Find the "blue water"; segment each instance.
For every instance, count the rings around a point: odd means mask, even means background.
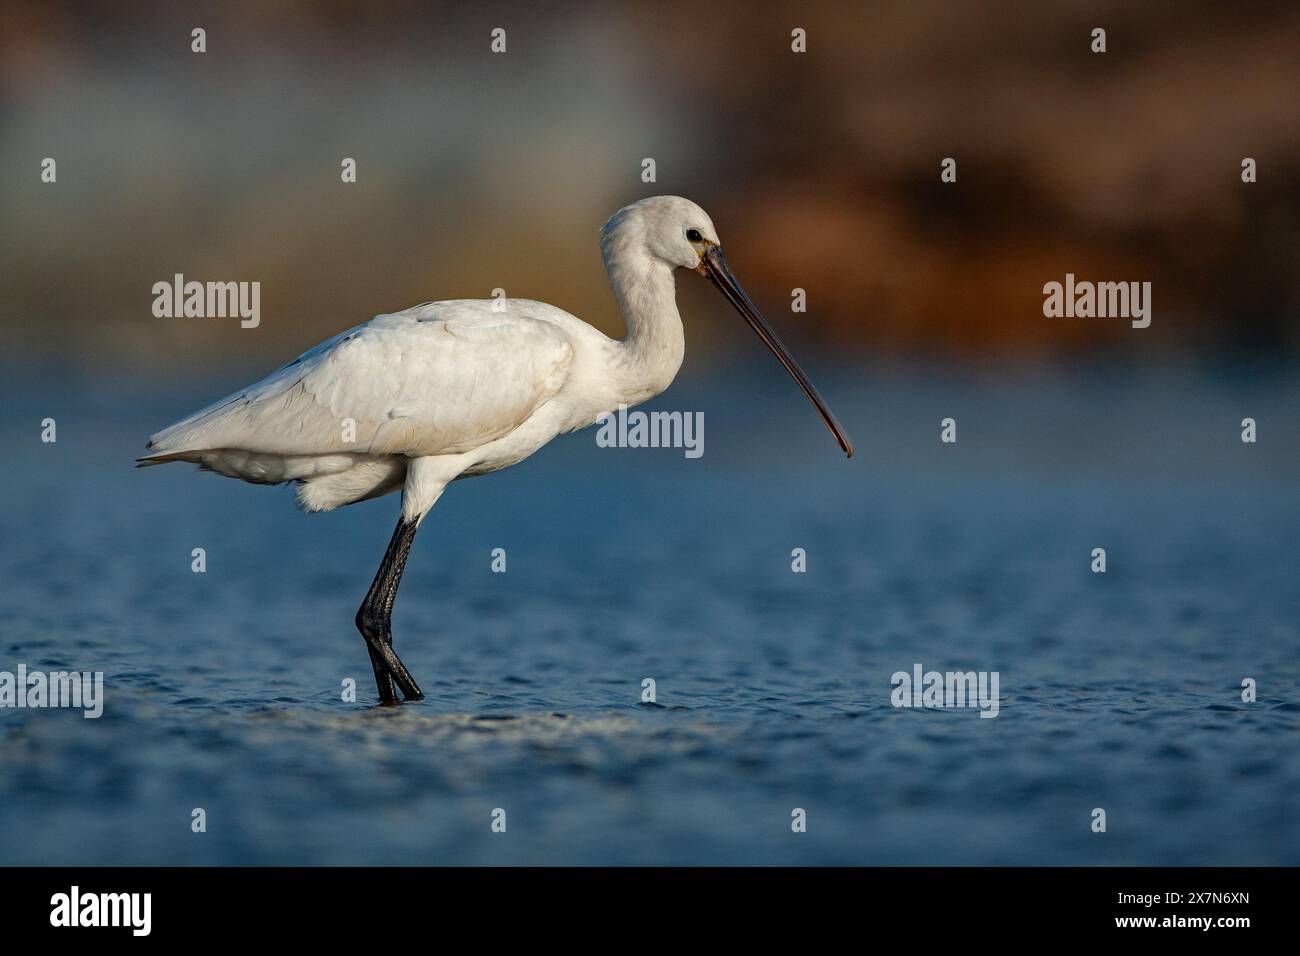
[[[686,378],[650,407],[705,411],[705,456],[691,461],[675,450],[597,449],[592,431],[562,438],[511,472],[453,485],[419,533],[395,614],[396,647],[428,695],[419,704],[380,710],[353,616],[396,521],[394,497],[315,517],[296,512],[289,489],[252,487],[178,466],[135,471],[129,464],[150,432],[259,373],[152,388],[143,376],[89,385],[69,375],[6,375],[3,438],[8,454],[0,575],[0,668],[104,670],[107,703],[99,721],[60,710],[0,710],[0,864],[740,863],[745,864],[1300,864],[1300,507],[1300,390],[1293,375],[1176,373],[1049,376],[1011,370],[978,376],[869,368],[818,377],[860,449],[848,463],[778,368],[765,366]],[[1001,714],[892,708],[890,675],[920,662],[926,669],[999,671]],[[939,419],[958,419],[958,444],[939,444]],[[1240,419],[1259,419],[1259,443],[1241,444]],[[40,419],[57,418],[58,443],[39,442]],[[1107,574],[1088,571],[1093,547],[1107,548]],[[807,549],[808,573],[790,572],[792,548]],[[491,573],[491,550],[506,548],[508,572]],[[644,677],[657,681],[657,705],[640,702]],[[1107,833],[1090,832],[1095,807],[1107,810]],[[807,833],[790,831],[794,807],[807,811]],[[1258,681],[1259,700],[1240,701],[1245,677]],[[340,699],[346,677],[357,680],[359,703]],[[194,547],[206,549],[207,572],[190,571]],[[191,832],[193,809],[206,810],[207,832]],[[493,809],[506,810],[506,833],[491,832]]]

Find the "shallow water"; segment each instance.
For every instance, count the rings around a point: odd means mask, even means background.
[[[1300,389],[1280,374],[1043,377],[1013,372],[976,379],[885,371],[818,377],[860,449],[847,463],[779,369],[764,367],[676,385],[651,407],[705,411],[706,455],[691,461],[675,450],[596,449],[593,431],[562,438],[513,471],[453,486],[420,531],[395,614],[396,647],[428,695],[417,705],[373,709],[374,681],[351,619],[395,522],[396,497],[318,517],[298,514],[290,490],[253,487],[175,466],[135,471],[129,463],[151,431],[238,384],[238,378],[166,390],[7,376],[4,436],[8,462],[0,594],[0,668],[104,670],[107,683],[104,717],[88,721],[73,711],[0,709],[0,864],[469,863],[1300,864],[1300,507]],[[894,709],[889,676],[918,662],[928,669],[999,671],[1001,711]],[[1260,443],[1241,444],[1239,420],[1259,419]],[[938,443],[943,416],[958,418],[958,444]],[[39,420],[57,418],[58,443],[39,442]],[[1108,573],[1089,573],[1092,548],[1107,548]],[[808,573],[790,572],[793,547],[807,549]],[[491,549],[506,548],[508,572],[490,572]],[[1241,702],[1242,678],[1258,681],[1259,701]],[[1094,807],[1106,808],[1107,833],[1089,831]],[[657,681],[656,705],[640,702],[644,677]],[[790,832],[794,807],[807,810],[807,833]],[[360,704],[340,699],[346,677],[356,679]],[[192,548],[206,549],[207,572],[191,572]],[[192,809],[206,810],[207,832],[191,833]],[[491,832],[493,808],[506,809],[507,832]]]

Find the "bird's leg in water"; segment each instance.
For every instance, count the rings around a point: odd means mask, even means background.
[[[366,637],[367,649],[372,665],[381,703],[386,705],[397,703],[397,696],[394,684],[382,656],[370,646],[370,640]]]
[[[397,702],[394,683],[408,701],[421,699],[423,694],[392,648],[391,612],[418,525],[400,518],[367,596],[356,614],[356,624],[367,644],[381,701],[388,704]]]

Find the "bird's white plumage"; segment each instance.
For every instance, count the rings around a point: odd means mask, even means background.
[[[186,460],[221,474],[257,483],[299,482],[298,503],[307,510],[325,510],[404,488],[404,516],[419,519],[454,478],[490,472],[522,460],[558,434],[591,424],[602,412],[643,401],[666,388],[680,367],[685,342],[676,306],[673,270],[699,261],[685,231],[694,228],[716,243],[712,223],[698,205],[676,197],[654,197],[621,209],[602,230],[602,250],[614,290],[629,327],[628,338],[616,342],[563,310],[527,299],[435,301],[376,318],[321,343],[262,380],[152,435],[144,464]]]
[[[513,303],[510,312],[493,312],[491,303],[467,300],[427,303],[401,312],[382,315],[320,344],[262,380],[155,434],[149,446],[155,455],[227,448],[286,456],[340,453],[423,455],[454,454],[475,448],[513,430],[562,387],[574,353],[567,337],[556,325],[528,316],[532,303]]]

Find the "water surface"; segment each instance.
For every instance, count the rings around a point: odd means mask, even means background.
[[[1300,864],[1300,577],[1297,572],[1300,393],[1287,377],[1207,374],[954,377],[878,371],[818,376],[860,451],[847,463],[792,386],[766,365],[711,380],[685,378],[651,407],[705,411],[706,454],[696,461],[671,450],[597,449],[592,431],[560,439],[516,470],[452,486],[418,536],[395,615],[398,650],[428,695],[420,704],[377,710],[366,653],[351,621],[396,520],[396,497],[317,517],[296,512],[290,490],[253,487],[175,466],[135,471],[129,464],[150,432],[239,383],[235,379],[166,388],[16,375],[6,387],[7,496],[1,519],[0,668],[104,670],[108,700],[99,721],[66,711],[0,710],[0,864],[742,863],[747,864]],[[1001,714],[894,709],[889,676],[918,662],[931,669],[999,671]],[[939,444],[939,419],[958,419],[958,444]],[[1239,421],[1258,418],[1260,442],[1242,445]],[[39,421],[57,418],[58,443],[39,442]],[[1093,547],[1107,548],[1107,574],[1088,571]],[[506,548],[507,573],[490,572],[492,548]],[[1106,808],[1108,832],[1089,831],[1094,807]],[[1259,701],[1240,701],[1244,677],[1258,681]],[[790,832],[794,807],[807,811],[807,833]],[[206,810],[207,833],[191,833],[192,809]],[[808,573],[790,572],[795,547],[807,552]],[[493,809],[507,811],[507,833],[490,832]],[[643,678],[656,680],[657,703],[641,702]],[[359,703],[340,699],[347,677],[358,682]],[[195,547],[206,549],[207,572],[190,571]]]

